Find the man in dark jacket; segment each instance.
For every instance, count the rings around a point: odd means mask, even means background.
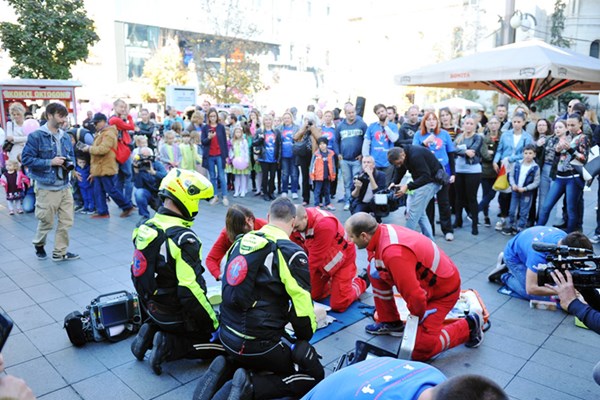
[[[152,150],[148,147],[142,147],[134,159],[133,164],[135,193],[135,197],[139,215],[145,218],[150,218],[148,207],[149,205],[156,210],[156,204],[160,204],[158,197],[158,191],[159,185],[162,180],[167,174],[162,162],[154,160],[154,156]]]
[[[421,146],[405,145],[402,147],[395,147],[388,152],[388,161],[396,168],[389,188],[396,187],[396,197],[400,197],[406,194],[409,190],[412,191],[407,214],[407,220],[406,227],[413,230],[419,225],[423,234],[433,240],[432,228],[425,211],[428,203],[440,189],[444,178],[445,172],[441,164],[431,151]],[[399,184],[408,170],[411,173],[412,181],[404,185]]]

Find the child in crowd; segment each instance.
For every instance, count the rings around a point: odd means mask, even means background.
[[[531,144],[526,144],[523,150],[523,161],[515,163],[513,171],[508,173],[509,182],[512,189],[511,202],[509,216],[501,233],[505,235],[514,235],[525,229],[529,213],[532,203],[533,193],[540,183],[540,172],[539,167],[534,160],[536,153],[535,145]]]
[[[250,156],[248,143],[243,132],[242,127],[238,125],[234,127],[233,136],[231,141],[232,145],[230,152],[230,157],[232,164],[232,172],[234,175],[234,187],[235,191],[233,197],[246,197],[248,182],[250,171]]]
[[[23,207],[22,202],[25,192],[30,184],[29,178],[20,170],[19,162],[15,160],[6,160],[6,170],[0,178],[0,183],[5,189],[9,215],[15,215],[15,209],[18,214],[23,214]]]
[[[181,154],[181,163],[180,167],[183,169],[194,171],[196,170],[196,165],[201,163],[201,158],[199,155],[197,147],[192,141],[190,132],[186,130],[181,133],[182,143],[178,146]]]
[[[79,175],[78,184],[81,195],[83,202],[83,207],[80,211],[80,213],[89,215],[94,214],[95,208],[94,197],[93,192],[93,188],[92,184],[89,179],[90,175],[90,165],[85,157],[78,157],[76,161],[77,161],[75,168],[76,171]]]
[[[140,148],[144,147],[148,147],[149,141],[148,142],[148,137],[144,135],[135,135],[134,138],[135,147],[132,152],[131,156],[133,160],[139,153]]]
[[[160,148],[160,161],[164,164],[167,171],[173,168],[179,167],[181,160],[181,155],[179,145],[175,143],[176,133],[170,130],[164,134],[164,141]]]
[[[319,200],[323,195],[323,205],[327,210],[334,211],[335,207],[330,203],[330,182],[334,181],[336,176],[334,157],[334,151],[327,148],[329,139],[325,136],[321,136],[317,141],[318,145],[318,149],[314,154],[310,166],[310,177],[314,184],[314,191],[315,207],[319,206]]]

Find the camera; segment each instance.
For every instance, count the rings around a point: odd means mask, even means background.
[[[75,164],[72,159],[66,158],[65,158],[64,162],[61,166],[63,169],[70,172],[71,171],[75,168]]]
[[[147,171],[151,169],[152,168],[152,164],[155,158],[153,155],[149,156],[141,155],[138,154],[135,158],[132,165],[140,171]]]
[[[537,274],[537,282],[538,286],[543,286],[547,283],[553,285],[554,281],[551,275],[552,271],[558,271],[562,273],[567,270],[570,272],[573,278],[573,283],[576,288],[596,288],[600,287],[600,256],[594,255],[590,249],[575,248],[546,243],[533,243],[533,250],[547,252],[546,261],[550,264],[544,268],[539,268]]]
[[[354,179],[361,181],[364,184],[369,183],[370,181],[369,175],[365,172],[363,172],[361,173],[356,175]]]
[[[308,121],[307,124],[310,128],[311,127],[313,126],[313,122],[312,121]]]

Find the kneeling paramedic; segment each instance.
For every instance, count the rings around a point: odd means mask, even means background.
[[[134,230],[133,239],[135,249],[131,267],[132,279],[142,305],[149,317],[132,343],[131,349],[137,360],[143,360],[147,349],[154,348],[149,359],[155,374],[162,374],[162,362],[186,358],[212,359],[225,351],[214,334],[219,326],[218,319],[206,296],[206,283],[202,276],[204,269],[200,261],[201,242],[191,228],[198,211],[198,204],[201,199],[210,199],[213,195],[213,188],[210,182],[197,172],[178,169],[172,169],[162,181],[158,192],[164,204],[153,217]]]
[[[220,390],[229,393],[217,393],[216,398],[222,398],[257,399],[289,397],[300,398],[324,378],[324,370],[313,347],[308,343],[317,327],[316,318],[310,294],[310,281],[307,256],[301,248],[289,240],[296,220],[296,208],[289,198],[279,198],[271,203],[268,214],[268,224],[257,231],[252,231],[237,239],[229,252],[223,278],[223,301],[220,307],[221,326],[218,334],[236,369],[232,380],[224,384]],[[217,368],[220,356],[213,363],[198,385],[199,389],[222,379],[227,370],[224,366]],[[296,339],[293,344],[286,338],[285,325],[291,322]],[[212,398],[205,388],[202,398]],[[219,387],[212,387],[211,391],[216,391]]]
[[[468,347],[478,347],[483,340],[482,317],[477,312],[449,324],[443,324],[448,312],[454,307],[460,296],[460,276],[457,268],[451,260],[432,240],[410,229],[389,224],[378,224],[373,216],[365,213],[357,213],[349,218],[345,225],[348,236],[360,249],[367,249],[369,261],[369,275],[373,288],[375,305],[380,321],[365,327],[366,332],[375,335],[401,336],[404,328],[399,316],[393,293],[394,285],[406,302],[410,314],[419,317],[419,324],[412,359],[416,361],[425,361],[443,351],[463,343]]]

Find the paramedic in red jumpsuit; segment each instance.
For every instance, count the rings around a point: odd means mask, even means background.
[[[330,295],[330,305],[333,311],[343,312],[368,288],[367,279],[357,276],[356,251],[354,244],[346,239],[343,225],[332,213],[316,208],[306,208],[297,205],[296,232],[291,236],[291,240],[304,248],[308,255],[311,284],[311,293],[313,300],[320,300]]]
[[[451,323],[444,324],[445,317],[458,301],[460,294],[460,275],[453,262],[433,241],[419,233],[403,227],[387,224],[378,224],[370,214],[358,213],[348,219],[345,226],[350,239],[361,249],[366,247],[370,263],[369,277],[373,286],[374,301],[379,321],[366,327],[367,333],[395,335],[403,329],[394,299],[393,288],[394,285],[407,304],[410,314],[418,317],[420,323],[412,356],[413,361],[426,361],[443,351],[464,343],[469,347],[478,347],[483,339],[481,315],[475,313]]]

